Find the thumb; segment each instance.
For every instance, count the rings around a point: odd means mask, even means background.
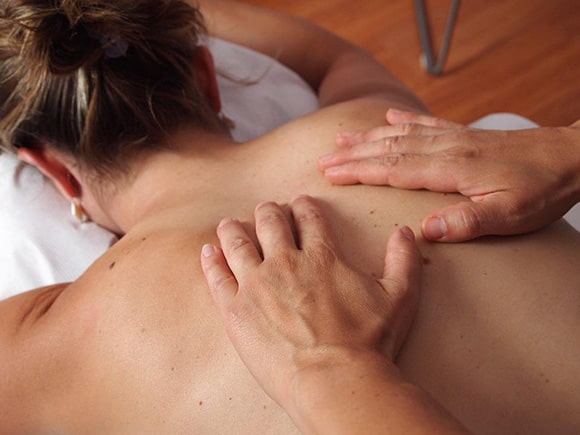
[[[418,306],[418,297],[421,285],[422,271],[422,258],[415,241],[415,237],[411,229],[407,227],[403,227],[392,234],[388,241],[385,259],[385,266],[383,277],[379,282],[385,290],[389,299],[391,307],[390,320],[387,326],[383,343],[383,351],[394,360],[406,338],[413,322]]]
[[[211,294],[221,313],[225,316],[227,308],[237,294],[238,289],[238,285],[236,280],[228,265],[222,250],[215,246],[211,245],[204,245],[201,254],[201,263],[203,272]]]
[[[502,201],[492,200],[485,200],[480,202],[469,201],[450,206],[436,212],[424,219],[422,226],[422,233],[425,239],[432,241],[445,242],[461,242],[487,235],[509,234],[509,222],[506,218],[506,211],[510,209]]]

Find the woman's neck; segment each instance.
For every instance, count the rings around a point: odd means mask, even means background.
[[[232,176],[235,172],[235,165],[240,160],[235,157],[245,145],[236,144],[228,135],[190,130],[181,132],[172,137],[170,146],[165,149],[152,152],[135,163],[130,181],[115,190],[102,207],[107,213],[108,218],[116,227],[115,231],[125,234],[137,224],[175,208],[180,207],[185,203],[195,203],[199,208],[211,204],[214,192],[227,190],[230,185],[237,182]]]

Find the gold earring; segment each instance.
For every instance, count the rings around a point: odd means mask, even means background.
[[[77,221],[81,223],[85,223],[89,221],[88,217],[85,212],[80,202],[79,198],[72,198],[71,201],[71,214]]]

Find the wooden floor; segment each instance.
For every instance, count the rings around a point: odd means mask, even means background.
[[[569,124],[580,119],[580,0],[467,0],[462,3],[445,74],[439,77],[432,77],[420,67],[420,47],[412,0],[240,0],[284,11],[310,20],[365,48],[421,96],[435,114],[463,123],[467,123],[491,112],[514,112],[527,117],[542,125],[556,126]],[[431,0],[426,2],[429,9],[437,48],[446,20],[450,0]]]

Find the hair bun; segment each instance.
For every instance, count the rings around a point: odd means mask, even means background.
[[[48,44],[49,69],[51,73],[58,74],[66,74],[74,72],[79,68],[88,64],[94,63],[102,54],[102,49],[98,39],[92,37],[87,29],[82,23],[72,24],[67,16],[63,13],[59,12],[45,19],[43,24],[37,36],[40,38],[45,38]]]

